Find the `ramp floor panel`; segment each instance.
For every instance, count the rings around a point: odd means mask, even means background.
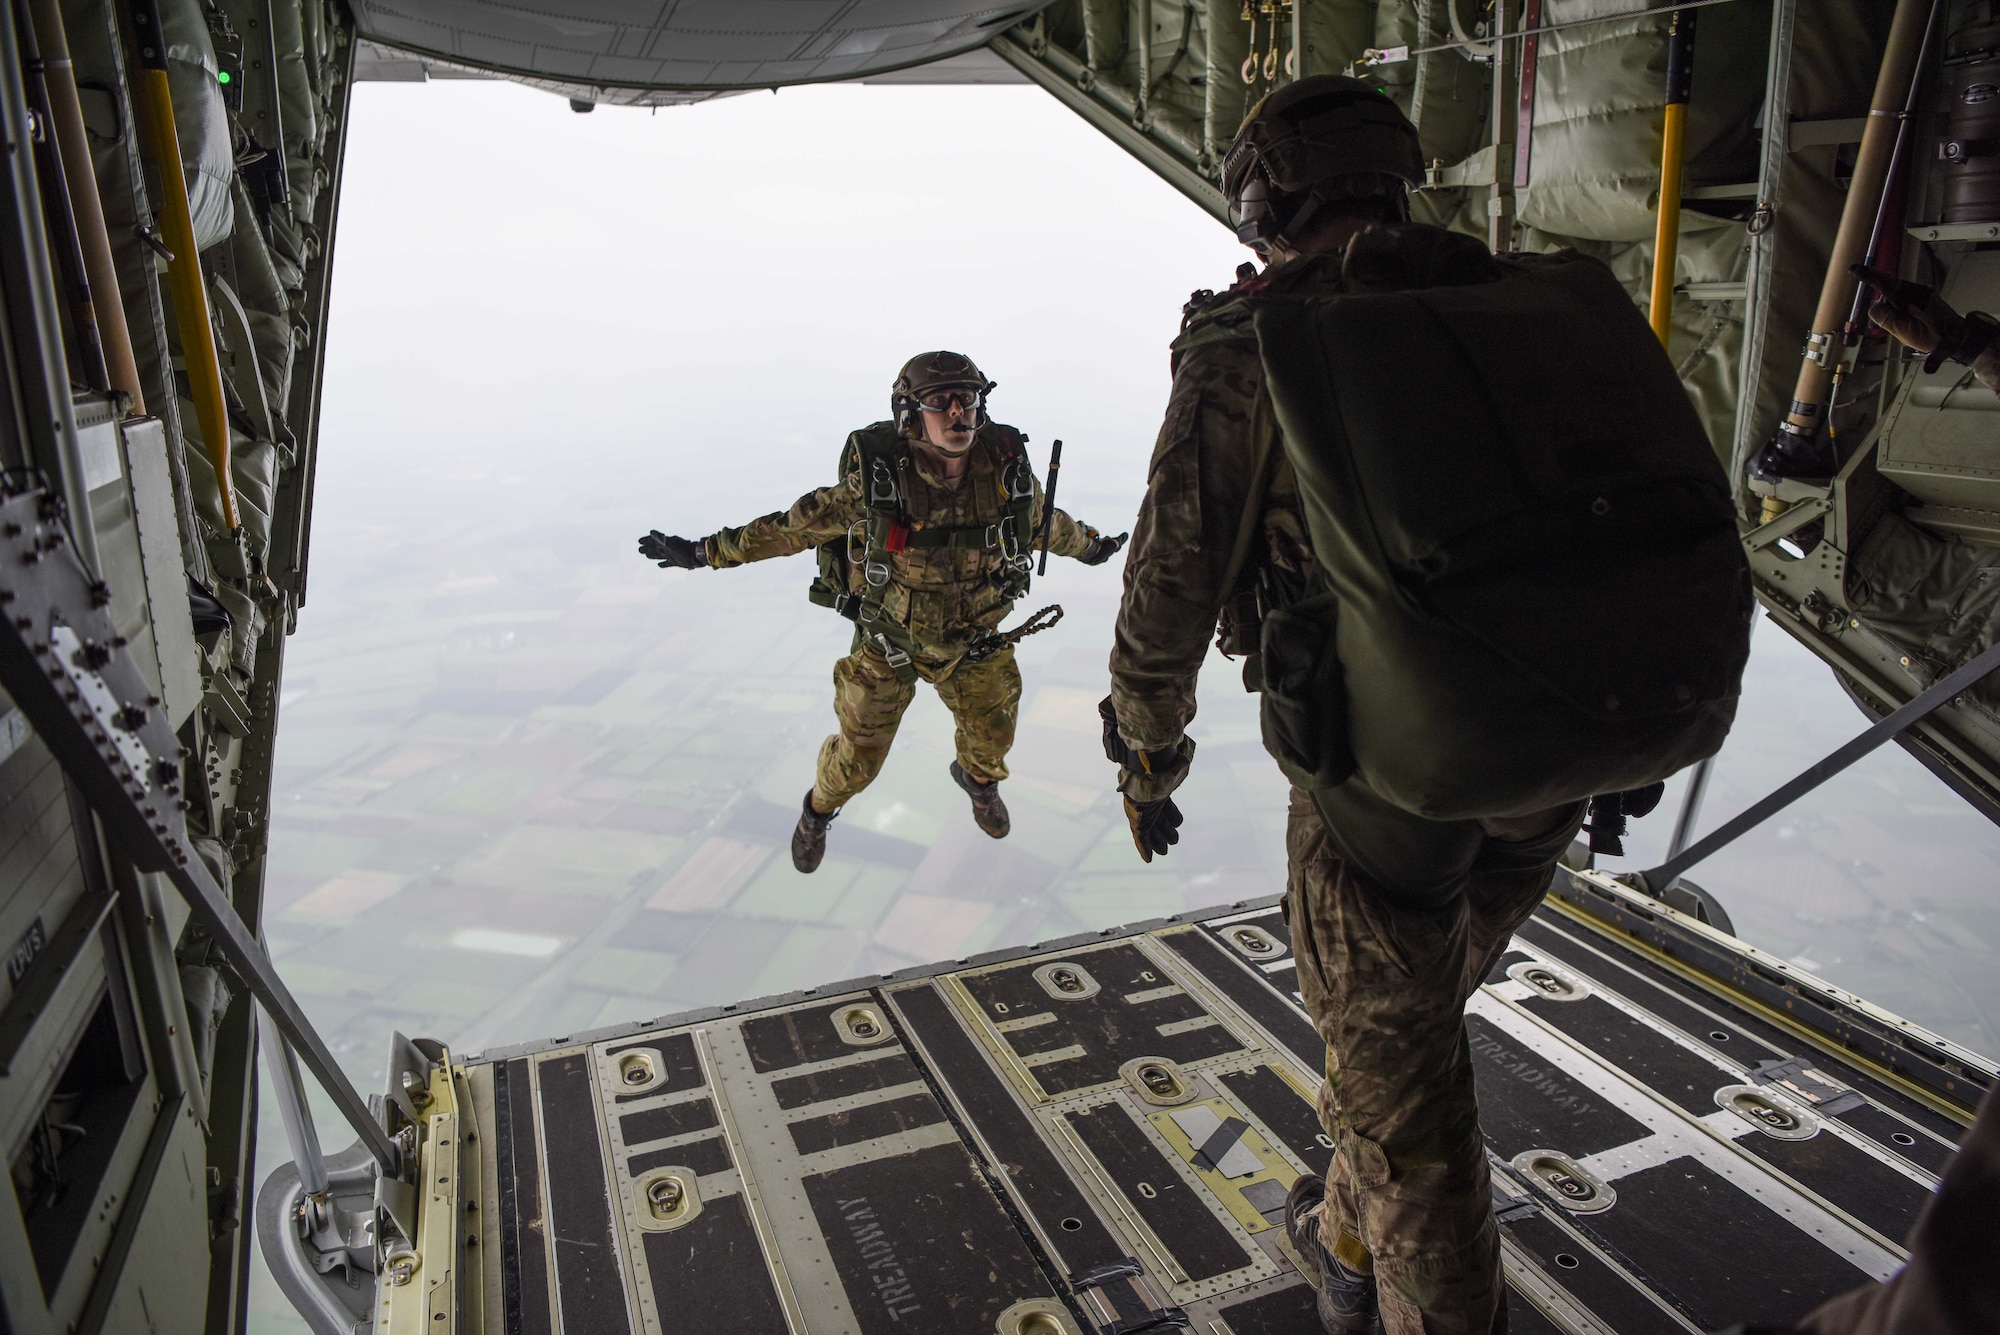
[[[1268,1335],[1316,1330],[1312,1299],[1283,1242],[1283,1194],[1299,1172],[1324,1173],[1334,1149],[1314,1110],[1324,1052],[1300,1002],[1287,931],[1274,903],[1219,914],[626,1028],[612,1035],[470,1058],[497,1144],[481,1161],[485,1197],[498,1203],[500,1255],[488,1317],[494,1332],[906,1332],[1099,1335],[1113,1321],[1178,1307],[1207,1335]],[[1902,1240],[1948,1161],[1958,1123],[1552,906],[1519,932],[1467,1009],[1517,1331],[1667,1335],[1749,1321],[1783,1322],[1902,1262]],[[1123,1264],[1120,1275],[1095,1285],[1086,1272]]]

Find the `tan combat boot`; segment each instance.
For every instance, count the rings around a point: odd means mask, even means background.
[[[955,759],[950,766],[950,773],[955,782],[970,796],[976,825],[994,839],[1005,838],[1011,828],[1008,810],[999,795],[997,782],[980,783],[972,779]]]

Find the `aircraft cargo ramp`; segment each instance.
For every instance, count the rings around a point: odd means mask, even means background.
[[[1269,1335],[1317,1329],[1308,1288],[1287,1255],[1282,1204],[1300,1171],[1323,1172],[1333,1150],[1312,1112],[1323,1048],[1302,1010],[1280,906],[1273,900],[465,1058],[436,1050],[402,1081],[423,1143],[415,1245],[343,1291],[358,1318],[374,1303],[374,1329],[623,1335],[628,1332],[1087,1335],[1187,1329],[1209,1335]],[[1525,925],[1468,1009],[1516,1332],[1679,1333],[1798,1317],[1825,1299],[1892,1270],[1991,1067],[1597,874],[1560,873],[1550,901]],[[265,1189],[258,1214],[268,1250],[297,1203],[289,1166]],[[310,1265],[280,1276],[296,1298]]]

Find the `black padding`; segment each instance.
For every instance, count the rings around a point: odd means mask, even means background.
[[[1322,1329],[1316,1313],[1316,1292],[1308,1285],[1302,1283],[1224,1307],[1218,1313],[1233,1335],[1297,1335]]]
[[[920,1092],[898,1098],[865,1105],[845,1112],[831,1113],[790,1122],[786,1125],[799,1154],[810,1154],[840,1146],[871,1140],[944,1121],[944,1114],[929,1092]]]
[[[953,1142],[806,1177],[802,1183],[862,1335],[963,1335],[996,1330],[1000,1313],[1021,1300],[1054,1297],[1054,1291],[964,1148]]]
[[[1858,1286],[1871,1278],[1814,1237],[1764,1206],[1700,1163],[1683,1157],[1615,1180],[1618,1203],[1604,1213],[1580,1218],[1579,1228],[1607,1239],[1617,1251],[1641,1264],[1650,1280],[1678,1299],[1701,1329],[1717,1329],[1737,1323],[1789,1327],[1825,1301]]]
[[[1601,1323],[1622,1335],[1687,1335],[1687,1329],[1653,1299],[1557,1225],[1547,1212],[1535,1212],[1501,1225],[1525,1251],[1529,1260],[1592,1313]],[[1516,1308],[1517,1304],[1510,1304],[1510,1317]]]
[[[1489,1143],[1505,1159],[1529,1149],[1552,1149],[1576,1159],[1646,1138],[1652,1133],[1646,1125],[1615,1107],[1569,1072],[1521,1046],[1513,1037],[1477,1016],[1467,1016],[1467,1026],[1479,1097],[1481,1126]]]
[[[712,1335],[768,1335],[786,1330],[785,1317],[740,1194],[704,1201],[701,1212],[676,1230],[641,1234],[657,1310],[671,1315],[668,1328]]]
[[[626,1114],[620,1118],[621,1135],[626,1146],[635,1146],[714,1127],[719,1122],[711,1099],[704,1097]]]
[[[907,1055],[897,1052],[878,1059],[772,1081],[771,1090],[780,1108],[787,1110],[919,1080],[920,1076],[914,1064]]]
[[[1124,1259],[1127,1249],[1111,1236],[1028,1116],[978,1050],[933,985],[926,984],[893,992],[889,999],[910,1033],[922,1045],[932,1072],[983,1140],[1050,1248],[1069,1274]]]
[[[547,1225],[555,1259],[558,1304],[564,1335],[630,1335],[622,1273],[613,1236],[613,1204],[607,1182],[588,1055],[575,1054],[541,1059],[537,1066],[550,1195]]]
[[[1317,1032],[1300,1007],[1258,974],[1232,957],[1206,934],[1193,929],[1165,934],[1158,937],[1240,1007],[1274,1039],[1291,1052],[1307,1070],[1322,1071],[1325,1065],[1325,1047]]]
[[[755,1069],[760,1074],[855,1053],[857,1049],[843,1040],[834,1024],[832,1008],[816,1008],[748,1019],[741,1024],[740,1031]]]
[[[1064,1117],[1135,1211],[1157,1235],[1193,1280],[1201,1280],[1237,1270],[1251,1262],[1240,1243],[1219,1221],[1118,1102],[1068,1114]]]
[[[700,1176],[727,1171],[733,1167],[733,1160],[725,1140],[719,1136],[682,1145],[631,1155],[626,1163],[629,1176],[636,1178],[659,1167],[668,1166],[685,1167]]]
[[[1296,1089],[1268,1065],[1261,1065],[1248,1072],[1225,1073],[1217,1077],[1234,1099],[1263,1122],[1288,1150],[1306,1164],[1309,1172],[1324,1177],[1329,1167],[1333,1150],[1322,1142],[1324,1132],[1313,1104],[1299,1095]]]
[[[1173,982],[1137,947],[1124,943],[1067,956],[1099,982],[1098,994],[1080,999],[1054,999],[1033,976],[1049,959],[1038,958],[961,980],[973,997],[996,1024],[1042,1012],[1053,1015],[1053,1021],[1004,1033],[1001,1037],[1022,1057],[1073,1047],[1083,1048],[1083,1054],[1032,1066],[1031,1075],[1047,1094],[1056,1094],[1116,1080],[1121,1064],[1138,1057],[1164,1057],[1184,1063],[1241,1049],[1241,1043],[1220,1023],[1165,1035],[1158,1028],[1208,1014],[1197,998],[1180,991],[1134,1004],[1125,997],[1169,986]]]
[[[496,1155],[501,1223],[503,1321],[507,1335],[550,1335],[551,1323],[539,1177],[539,1145],[536,1129],[528,1058],[517,1058],[494,1066]]]
[[[1531,995],[1522,1003],[1525,1009],[1611,1062],[1661,1096],[1698,1117],[1716,1110],[1715,1091],[1726,1085],[1740,1083],[1740,1077],[1682,1045],[1597,995],[1571,1001],[1556,1001]]]

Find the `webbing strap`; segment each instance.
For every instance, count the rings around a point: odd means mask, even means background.
[[[1002,546],[1003,535],[1001,524],[955,528],[918,529],[909,532],[903,545],[909,550],[940,549],[971,549],[978,550]]]
[[[1264,507],[1272,478],[1276,429],[1268,393],[1261,385],[1253,401],[1251,425],[1253,445],[1253,469],[1239,526],[1220,588],[1226,601],[1235,594],[1237,584],[1250,558],[1254,542],[1262,535]]]

